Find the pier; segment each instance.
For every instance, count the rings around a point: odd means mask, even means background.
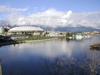
[[[96,55],[100,50],[100,43],[96,44],[94,44],[90,46],[91,54],[91,58],[92,58],[90,66],[91,71],[91,75],[98,75],[100,74],[96,72],[98,71],[96,70],[100,63],[100,60],[97,58],[100,57]]]
[[[99,44],[95,44],[90,46],[90,49],[95,50],[100,50],[100,42]]]
[[[0,75],[2,75],[2,67],[0,62]]]

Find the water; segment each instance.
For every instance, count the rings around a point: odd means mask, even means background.
[[[14,45],[4,46],[0,47],[0,57],[2,65],[3,71],[3,75],[100,75],[100,52],[98,51],[94,51],[89,49],[91,48],[89,47],[91,44],[98,43],[100,42],[100,36],[95,36],[97,37],[91,37],[93,38],[78,41],[72,40],[74,41],[58,40],[40,41],[35,42],[31,43],[18,44]]]

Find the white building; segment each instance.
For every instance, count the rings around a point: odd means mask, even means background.
[[[20,27],[16,27],[9,29],[8,34],[11,35],[40,35],[44,30],[43,29],[39,27],[27,26],[18,26]]]
[[[47,32],[49,33],[45,36],[54,37],[60,37],[65,36],[62,32],[62,34],[59,32]]]

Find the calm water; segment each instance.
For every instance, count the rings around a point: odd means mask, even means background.
[[[100,53],[99,51],[95,51],[88,49],[90,48],[89,45],[100,42],[100,36],[96,36],[98,37],[92,37],[92,38],[79,41],[74,41],[58,40],[40,41],[36,41],[32,43],[28,43],[22,44],[12,45],[0,47],[0,57],[3,69],[3,75],[93,75],[93,74],[95,70],[96,75],[100,75]]]

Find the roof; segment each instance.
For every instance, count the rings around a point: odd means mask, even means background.
[[[10,29],[9,32],[14,32],[27,31],[43,31],[43,29],[39,27],[27,26],[22,26],[18,27],[15,27]]]

